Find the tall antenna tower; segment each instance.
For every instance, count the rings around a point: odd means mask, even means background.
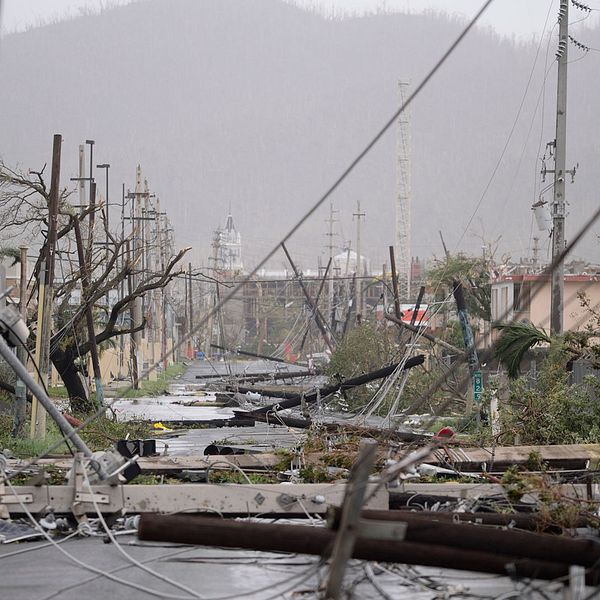
[[[407,302],[410,298],[411,252],[411,175],[410,152],[411,148],[409,115],[406,109],[398,116],[397,137],[397,185],[396,208],[395,245],[396,266],[398,277],[399,298]],[[408,94],[408,82],[399,81],[399,88],[400,104],[404,103]]]

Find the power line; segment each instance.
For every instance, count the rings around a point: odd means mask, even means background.
[[[296,232],[317,210],[347,178],[350,174],[394,124],[398,118],[421,92],[459,45],[494,0],[486,0],[482,6],[420,83],[371,140],[320,198],[288,232],[276,246],[259,262],[257,266],[222,299],[217,305],[213,307],[188,335],[170,350],[168,354],[172,355],[213,316],[241,289],[244,284],[252,278],[265,263],[273,257],[283,243],[287,242]],[[74,429],[72,433],[77,433],[80,429],[86,426],[104,413],[109,406],[103,406],[86,420],[78,427]],[[24,470],[54,449],[56,445],[52,445],[49,449],[30,460],[28,465],[16,470],[11,476],[12,477]],[[144,375],[154,371],[162,361],[162,356],[160,361],[155,363],[145,370]]]
[[[476,215],[492,184],[506,152],[515,130],[525,102],[532,80],[540,50],[543,37],[542,35],[536,51],[533,63],[526,86],[524,91],[514,120],[499,157],[479,200],[476,205],[456,245],[457,247],[462,240]],[[552,5],[551,1],[544,26],[545,29],[549,16]]]

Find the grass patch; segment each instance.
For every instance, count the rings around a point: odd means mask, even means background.
[[[181,363],[177,363],[167,368],[168,369],[159,375],[155,381],[140,381],[140,389],[136,390],[129,387],[118,388],[116,395],[123,398],[135,398],[151,396],[158,396],[166,394],[168,386],[173,380],[181,375],[186,369],[185,365]]]
[[[48,393],[49,397],[54,398],[59,398],[68,399],[68,393],[66,387],[62,386],[48,386]]]
[[[150,424],[144,421],[117,422],[102,415],[78,434],[92,451],[105,450],[113,446],[120,439],[146,439],[152,436],[154,432]],[[27,437],[21,438],[13,437],[12,433],[13,425],[13,416],[3,412],[0,416],[0,451],[8,448],[17,458],[28,458],[44,454],[55,444],[59,442],[63,437],[57,425],[47,416],[46,433],[45,439],[32,439],[28,438],[29,430],[29,423],[26,424],[25,430]],[[64,455],[72,455],[67,445],[64,441],[57,448],[52,451],[51,456]]]
[[[146,439],[150,437],[155,433],[150,423],[146,421],[140,421],[134,420],[123,422],[113,420],[103,415],[91,423],[79,433],[81,437],[91,450],[105,450],[114,446],[117,441],[121,439]]]
[[[211,484],[231,483],[236,484],[247,484],[248,482],[244,476],[237,471],[215,470],[211,469],[209,475],[209,480]],[[252,484],[259,484],[278,483],[275,475],[267,473],[247,473],[248,478]]]
[[[45,453],[49,448],[62,439],[62,436],[58,428],[49,417],[47,421],[47,436],[43,439],[18,438],[12,436],[13,422],[13,416],[5,413],[0,415],[0,451],[8,448],[17,458],[27,458]],[[53,455],[71,454],[66,444],[62,443],[59,447],[52,451]],[[29,433],[29,423],[26,423],[25,431]]]

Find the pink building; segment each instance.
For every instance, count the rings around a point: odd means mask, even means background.
[[[546,330],[550,330],[551,279],[549,275],[511,275],[500,277],[491,283],[491,316],[492,322],[505,322],[513,320],[529,322]],[[600,310],[600,275],[592,275],[582,274],[574,275],[566,274],[564,288],[564,307],[563,318],[564,330],[574,331],[583,328],[589,320],[590,316],[588,309],[582,308],[578,295],[584,292],[589,299],[591,307],[595,307]]]

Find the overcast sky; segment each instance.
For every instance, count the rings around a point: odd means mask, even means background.
[[[97,9],[103,6],[128,3],[132,0],[0,0],[3,6],[2,25],[3,31],[14,31],[66,16],[79,14],[80,8],[92,8]],[[540,33],[550,4],[554,4],[553,11],[557,8],[558,0],[495,0],[482,19],[481,24],[493,27],[500,34],[527,38]],[[296,4],[321,5],[326,11],[335,10],[359,12],[364,11],[372,11],[382,8],[407,12],[419,12],[433,9],[462,15],[466,17],[472,16],[482,4],[484,0],[295,0]],[[582,14],[573,9],[571,21],[577,20]],[[586,21],[590,24],[599,16],[597,11]],[[554,23],[554,15],[551,16],[550,23]]]

